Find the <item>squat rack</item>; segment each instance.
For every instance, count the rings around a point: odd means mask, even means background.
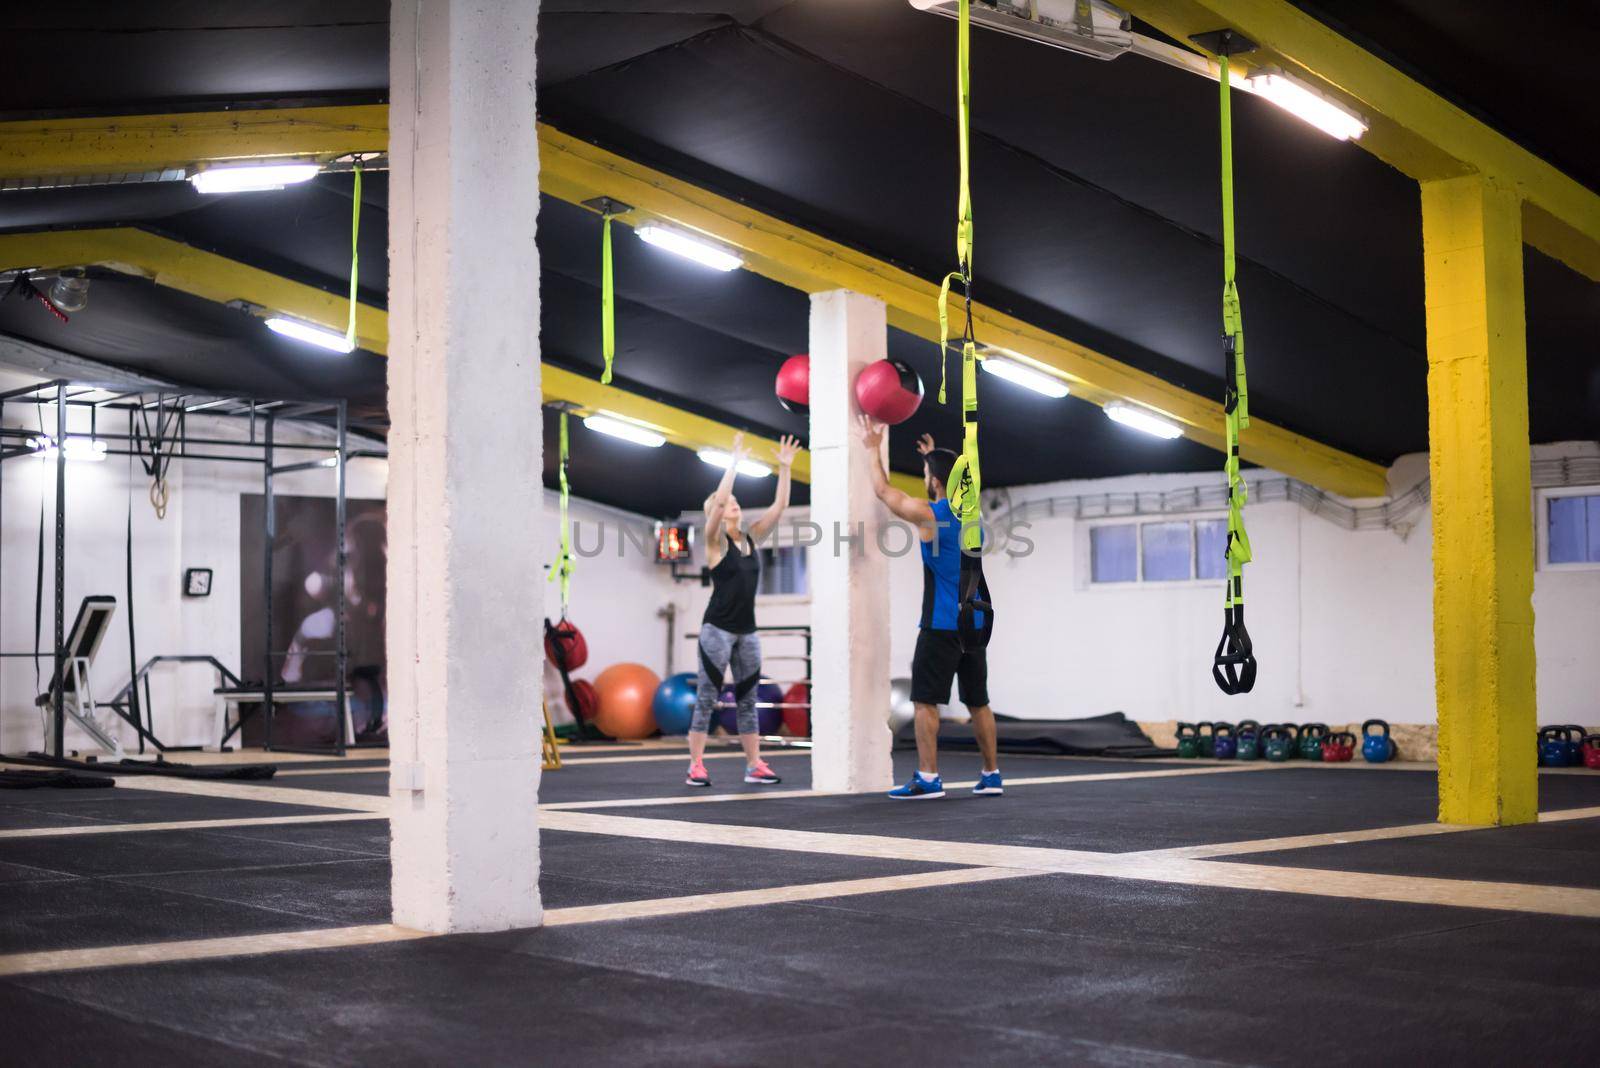
[[[347,400],[270,399],[209,393],[159,385],[126,391],[57,379],[0,393],[0,473],[6,460],[24,456],[39,457],[46,448],[55,447],[53,680],[62,672],[66,659],[65,610],[65,522],[67,441],[104,442],[106,456],[136,457],[152,480],[152,503],[164,511],[166,466],[173,460],[259,464],[263,472],[265,636],[261,709],[265,712],[265,748],[293,751],[293,747],[272,745],[273,695],[272,551],[275,535],[274,480],[277,475],[328,468],[335,472],[335,641],[337,722],[335,752],[342,756],[346,749],[348,672],[345,609],[347,463],[351,458],[387,456],[384,448],[350,449],[350,432],[375,435],[387,428],[383,421],[350,421]],[[148,697],[148,672],[157,662],[209,660],[234,684],[239,681],[208,656],[157,656],[139,669],[133,628],[131,531],[130,527],[128,589],[130,682],[107,706],[137,731],[141,753],[147,742],[160,753],[172,749],[155,735]],[[55,434],[3,426],[5,404],[33,405],[42,417],[46,404],[55,407]],[[206,437],[190,434],[186,418],[192,413],[249,424],[243,438]],[[63,694],[53,686],[51,728],[45,742],[48,757],[65,758]],[[279,423],[289,423],[333,432],[333,444],[286,443],[275,440]],[[123,433],[101,432],[98,421],[102,412],[125,413],[129,424]],[[278,456],[282,451],[332,453],[322,458],[279,465]],[[89,413],[89,433],[69,431],[67,413],[75,409]],[[32,658],[38,666],[38,647],[32,652],[0,652],[0,658]],[[39,586],[43,585],[43,518],[41,514]],[[141,709],[139,682],[144,681],[146,698]],[[236,731],[247,716],[242,712]]]

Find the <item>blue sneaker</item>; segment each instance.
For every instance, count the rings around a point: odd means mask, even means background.
[[[992,773],[981,773],[979,779],[972,792],[976,795],[1003,795],[1002,775],[996,771]]]
[[[931,799],[944,797],[943,779],[937,776],[932,781],[925,781],[915,772],[905,785],[887,792],[890,799],[905,800]]]

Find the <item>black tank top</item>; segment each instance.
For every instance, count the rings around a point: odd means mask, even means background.
[[[741,533],[743,544],[750,551],[744,552],[729,538],[723,555],[715,567],[710,569],[713,591],[703,618],[704,622],[732,634],[750,634],[756,630],[754,607],[761,569],[760,558],[747,534]]]

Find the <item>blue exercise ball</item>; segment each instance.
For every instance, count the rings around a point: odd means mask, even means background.
[[[764,683],[759,685],[757,692],[758,733],[765,735],[777,734],[783,721],[782,709],[776,706],[783,702],[783,692],[776,684]],[[728,735],[737,734],[737,713],[735,691],[732,685],[724,686],[718,701],[717,722]]]
[[[687,733],[691,725],[696,701],[696,673],[685,672],[669,676],[659,684],[653,699],[652,710],[659,730],[665,735],[681,735]]]

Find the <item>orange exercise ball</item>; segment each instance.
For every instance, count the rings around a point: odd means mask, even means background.
[[[598,697],[598,709],[594,722],[605,735],[617,739],[635,740],[649,737],[656,732],[657,726],[652,709],[652,702],[660,681],[659,676],[647,667],[634,663],[619,663],[606,668],[594,681]]]

